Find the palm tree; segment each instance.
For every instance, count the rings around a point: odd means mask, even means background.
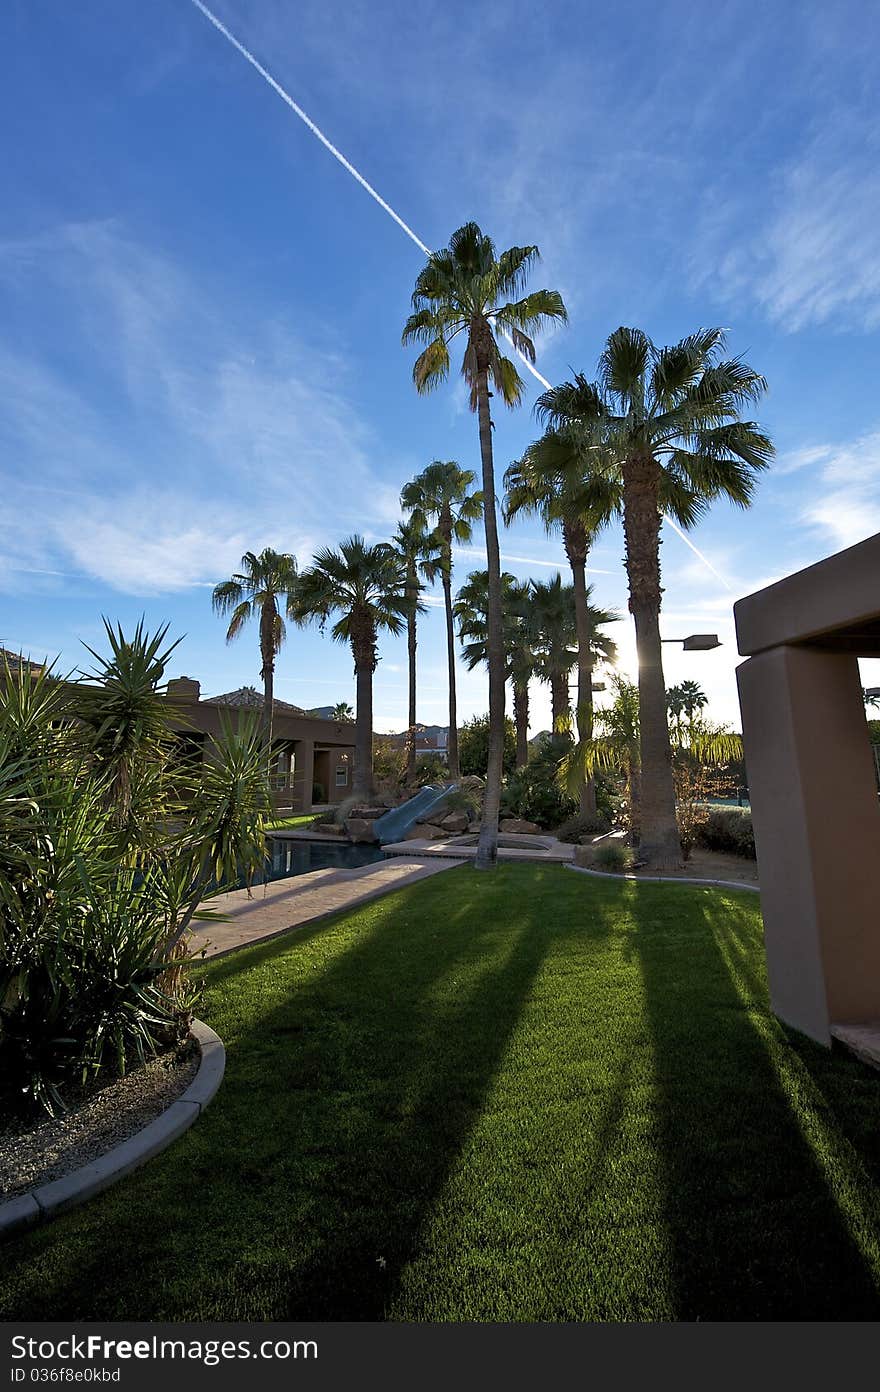
[[[446,618],[449,701],[448,766],[451,780],[459,778],[454,632],[451,587],[453,541],[465,545],[472,539],[472,525],[481,515],[482,501],[481,494],[470,491],[475,483],[475,473],[460,468],[456,461],[434,461],[402,489],[401,507],[411,514],[411,524],[423,534],[429,533],[428,544],[436,559],[423,562],[423,571],[432,581],[438,573],[442,583]]]
[[[611,678],[612,704],[599,710],[595,714],[596,732],[586,744],[572,751],[563,759],[562,770],[570,789],[575,786],[585,762],[592,772],[607,770],[621,775],[625,781],[631,830],[635,841],[639,840],[641,815],[641,786],[639,698],[638,686],[616,672]]]
[[[682,683],[678,689],[681,699],[682,713],[689,723],[693,723],[695,718],[708,703],[708,699],[699,684],[691,679]]]
[[[516,768],[524,767],[528,760],[529,682],[535,671],[536,660],[531,623],[531,582],[518,581],[508,572],[501,575],[503,612],[503,643],[506,677],[511,681],[513,692],[514,722],[516,734]],[[485,570],[472,572],[458,593],[454,611],[468,671],[488,660],[488,575]]]
[[[574,585],[564,585],[558,573],[552,580],[531,583],[531,619],[537,656],[536,673],[550,684],[553,734],[557,738],[570,740],[570,721],[569,674],[578,661],[578,637],[574,606]],[[588,653],[591,669],[599,661],[613,662],[617,656],[616,644],[600,630],[617,617],[612,613],[593,606],[589,601],[593,587],[586,586],[586,622]]]
[[[391,543],[405,569],[405,596],[407,604],[408,672],[408,719],[405,763],[407,783],[414,784],[416,780],[416,745],[415,728],[417,721],[417,615],[422,609],[419,598],[422,588],[420,576],[424,574],[430,551],[425,530],[413,519],[399,523]]]
[[[331,719],[341,723],[353,723],[355,711],[347,701],[341,701],[332,708],[331,715]]]
[[[402,341],[425,344],[413,367],[413,379],[419,393],[430,392],[450,375],[450,343],[458,334],[465,334],[461,372],[470,389],[470,408],[478,413],[482,476],[483,509],[488,570],[489,747],[486,790],[476,862],[477,869],[491,868],[496,862],[503,757],[505,692],[500,555],[497,528],[489,380],[509,408],[520,403],[525,385],[512,359],[503,355],[496,340],[496,330],[508,337],[519,354],[534,363],[535,350],[531,335],[547,323],[567,319],[560,293],[545,289],[523,295],[528,275],[538,258],[537,246],[513,247],[497,255],[492,240],[472,221],[453,233],[447,248],[432,254],[417,279],[412,298],[413,311],[404,327]]]
[[[222,615],[231,614],[226,636],[227,643],[232,642],[251,618],[259,617],[260,645],[262,663],[261,674],[264,685],[263,725],[266,740],[271,750],[275,660],[286,636],[286,626],[278,605],[283,607],[288,617],[292,616],[296,601],[297,583],[297,564],[294,556],[266,548],[258,555],[248,551],[241,559],[241,571],[214,587],[212,598],[213,610]]]
[[[684,699],[681,685],[668,687],[666,695],[667,710],[670,721],[674,729],[679,729],[684,711]]]
[[[506,470],[503,513],[506,524],[521,513],[539,515],[548,533],[559,527],[572,574],[578,654],[577,658],[578,676],[576,722],[579,743],[588,740],[592,733],[592,691],[594,660],[591,652],[586,563],[596,535],[621,510],[621,490],[612,473],[602,469],[594,450],[579,432],[573,430],[548,431]],[[585,769],[578,792],[580,811],[584,817],[596,814],[595,780]]]
[[[693,526],[716,498],[723,497],[744,508],[750,503],[758,473],[768,466],[774,451],[769,438],[741,412],[765,392],[766,380],[740,359],[723,359],[724,333],[719,329],[699,330],[672,347],[657,348],[641,330],[621,327],[611,334],[600,359],[598,382],[590,382],[581,375],[545,393],[536,405],[540,417],[556,428],[581,428],[602,442],[604,460],[622,485],[625,558],[629,587],[629,607],[635,622],[641,709],[642,827],[641,857],[657,869],[681,864],[681,848],[677,830],[659,621],[661,601],[659,550],[662,515],[667,512],[685,529]]]
[[[379,631],[386,630],[395,636],[403,631],[407,612],[405,572],[393,548],[389,544],[367,545],[362,536],[353,535],[341,543],[337,551],[326,547],[314,556],[312,565],[301,574],[295,615],[301,624],[317,619],[322,629],[332,614],[340,615],[330,632],[335,641],[349,643],[353,654],[356,682],[356,719],[353,794],[366,800],[373,795],[372,748],[372,677],[378,662],[377,645]]]

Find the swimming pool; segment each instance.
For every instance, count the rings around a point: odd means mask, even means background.
[[[326,841],[303,841],[271,837],[267,837],[268,853],[266,871],[251,882],[258,884],[306,874],[315,870],[331,868],[352,869],[385,859],[384,853],[377,845]]]

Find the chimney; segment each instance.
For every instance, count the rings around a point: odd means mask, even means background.
[[[168,680],[167,689],[168,698],[175,701],[197,703],[200,698],[200,682],[186,676]]]

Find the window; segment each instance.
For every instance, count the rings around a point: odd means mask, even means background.
[[[341,763],[336,767],[335,778],[336,787],[344,787],[348,785],[348,767],[347,763]]]

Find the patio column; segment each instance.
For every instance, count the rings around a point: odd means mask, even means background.
[[[880,1021],[880,807],[871,747],[867,734],[858,661],[854,655],[804,646],[781,645],[753,655],[737,669],[752,813],[761,866],[761,895],[771,1000],[774,1011],[783,1021],[825,1045],[831,1045],[831,1027]]]
[[[309,813],[312,809],[312,790],[314,779],[314,741],[309,738],[295,741],[294,750],[294,772],[293,799],[296,812]]]

